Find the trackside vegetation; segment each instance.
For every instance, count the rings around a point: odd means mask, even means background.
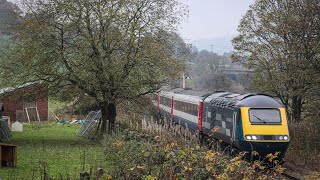
[[[173,133],[171,136],[162,136],[161,138],[147,129],[136,131],[138,130],[122,124],[123,130],[115,135],[109,136],[104,139],[100,145],[77,136],[75,135],[80,125],[58,125],[54,123],[44,123],[40,124],[32,124],[24,126],[24,132],[20,133],[14,133],[11,143],[18,144],[18,160],[17,167],[13,169],[5,168],[0,170],[1,177],[4,179],[67,179],[80,179],[80,172],[88,172],[92,179],[191,179],[199,178],[204,179],[212,178],[217,179],[247,179],[245,178],[263,179],[279,177],[284,170],[279,164],[271,169],[267,169],[258,161],[251,164],[242,160],[243,153],[232,157],[226,156],[223,151],[213,148],[202,147],[190,139],[183,138]],[[270,155],[268,158],[271,160],[277,155]],[[102,169],[101,174],[97,172],[98,167]],[[172,132],[171,128],[168,132]]]

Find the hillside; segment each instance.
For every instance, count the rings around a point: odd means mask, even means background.
[[[5,0],[0,0],[0,35],[10,35],[10,30],[8,28],[8,23],[10,23],[13,17],[15,10],[18,10],[18,7],[12,3]]]
[[[198,39],[191,42],[192,44],[193,45],[197,47],[199,51],[204,50],[212,51],[213,52],[222,55],[225,53],[228,53],[232,51],[233,50],[232,46],[231,41],[233,38],[232,36],[227,36],[225,37],[221,37],[206,39]]]
[[[0,35],[0,48],[1,48],[5,45],[9,38],[8,36],[4,35]]]

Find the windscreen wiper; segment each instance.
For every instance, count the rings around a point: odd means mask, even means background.
[[[264,120],[260,118],[255,115],[253,115],[254,117],[265,124],[266,124],[268,123]]]

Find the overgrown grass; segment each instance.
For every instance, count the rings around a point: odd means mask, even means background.
[[[286,160],[285,167],[292,171],[298,172],[301,174],[308,174],[313,171],[316,172],[320,172],[320,162],[319,164],[320,158],[320,122],[318,121],[310,122],[305,121],[289,125],[291,142],[288,150],[286,154]],[[320,176],[318,173],[318,179]]]
[[[23,133],[13,132],[13,137],[11,141],[6,143],[14,144],[18,145],[17,154],[17,168],[6,168],[0,169],[0,176],[4,179],[9,179],[15,177],[19,179],[31,179],[33,176],[36,180],[44,174],[44,169],[49,177],[58,179],[62,176],[64,178],[68,177],[79,178],[79,173],[83,171],[90,171],[91,168],[95,171],[98,166],[105,168],[104,164],[105,160],[102,146],[98,144],[80,137],[75,134],[80,127],[79,125],[58,125],[54,123],[37,123],[33,124],[25,124]]]

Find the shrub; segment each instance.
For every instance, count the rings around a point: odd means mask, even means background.
[[[241,160],[245,153],[241,153],[234,157],[226,156],[220,152],[210,150],[206,147],[201,147],[198,145],[183,144],[179,143],[175,140],[163,140],[156,142],[144,139],[132,138],[134,136],[143,137],[137,132],[132,132],[132,131],[124,135],[105,139],[104,144],[106,151],[106,157],[110,167],[107,173],[115,179],[266,179],[274,178],[280,175],[284,169],[279,165],[277,165],[271,169],[266,168],[260,161],[256,161],[253,163]],[[268,155],[271,160],[277,156],[273,155]]]

